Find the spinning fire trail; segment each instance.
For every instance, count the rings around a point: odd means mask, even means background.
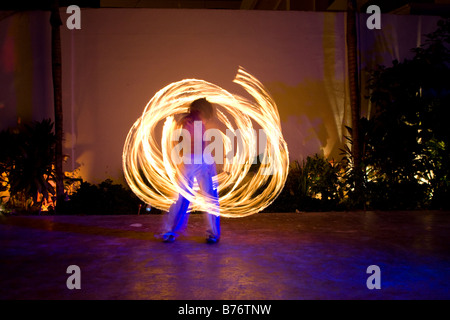
[[[234,138],[220,131],[225,155],[232,155],[223,162],[223,170],[214,178],[218,186],[220,209],[220,215],[226,217],[243,217],[259,212],[271,204],[282,190],[287,177],[289,164],[287,145],[282,135],[279,114],[275,103],[258,80],[240,67],[234,81],[240,85],[255,99],[254,103],[242,97],[232,94],[218,86],[202,80],[188,79],[172,83],[157,92],[147,105],[142,115],[131,128],[125,142],[123,152],[123,167],[126,180],[133,192],[143,201],[166,212],[180,193],[191,203],[189,211],[209,211],[210,202],[195,187],[189,188],[181,170],[171,158],[176,127],[175,117],[186,112],[190,102],[203,97],[217,106],[217,118],[226,128],[227,132],[239,132],[241,143],[233,149]],[[157,141],[156,125],[164,120],[161,141]],[[257,137],[253,122],[259,125],[264,134]],[[252,165],[258,157],[260,165],[255,170],[250,170]],[[258,152],[257,145],[261,146],[261,140],[265,140],[264,148]]]

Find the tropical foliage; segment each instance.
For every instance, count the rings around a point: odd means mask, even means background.
[[[0,191],[9,191],[9,205],[16,208],[26,210],[40,210],[41,208],[43,199],[48,199],[50,195],[54,195],[54,188],[51,184],[54,178],[54,153],[55,137],[52,131],[53,125],[50,120],[44,120],[41,122],[34,122],[30,124],[24,124],[12,129],[8,129],[0,132],[0,141],[2,141],[2,146],[0,149],[0,169],[1,187]]]

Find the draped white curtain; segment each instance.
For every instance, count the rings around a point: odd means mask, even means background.
[[[271,94],[278,105],[284,135],[288,145],[291,160],[300,160],[316,152],[338,160],[345,133],[344,126],[350,124],[345,35],[345,13],[257,11],[213,10],[116,9],[82,9],[81,14],[81,30],[69,30],[61,26],[63,63],[63,97],[66,164],[64,169],[71,171],[78,169],[82,178],[92,182],[98,182],[107,178],[122,182],[121,154],[126,135],[131,126],[140,115],[149,99],[161,88],[172,82],[188,78],[204,79],[235,93],[246,95],[232,80],[240,65],[261,81]],[[3,15],[0,24],[0,130],[15,124],[19,118],[23,121],[53,118],[51,74],[49,12],[26,12],[12,15]],[[401,60],[411,56],[410,49],[421,43],[423,34],[436,30],[437,17],[382,15],[382,30],[368,30],[365,23],[368,15],[360,14],[358,30],[362,97],[368,94],[365,88],[367,77],[365,70],[379,64],[390,65],[393,59]],[[371,105],[363,98],[362,113],[367,114]],[[70,16],[61,8],[63,22]]]

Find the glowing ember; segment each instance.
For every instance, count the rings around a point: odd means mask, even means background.
[[[191,202],[190,211],[201,211],[214,212],[210,202],[195,185],[189,189],[181,168],[172,159],[173,144],[177,139],[177,125],[175,117],[186,112],[189,105],[194,100],[205,97],[209,102],[217,105],[217,119],[226,129],[227,135],[221,131],[224,159],[222,169],[214,179],[218,186],[220,207],[220,215],[226,217],[243,217],[259,212],[272,203],[281,191],[287,178],[289,163],[287,145],[282,135],[278,111],[275,103],[258,80],[240,67],[234,82],[240,85],[255,99],[256,103],[230,93],[216,85],[202,80],[188,79],[172,83],[157,92],[147,105],[142,115],[131,128],[126,139],[123,152],[123,165],[125,178],[131,189],[143,201],[166,212],[180,193]],[[162,137],[158,143],[156,126],[163,121]],[[234,147],[234,137],[231,133],[239,133],[237,148]],[[261,126],[258,137],[253,126],[253,122]],[[260,165],[255,164],[258,157]]]

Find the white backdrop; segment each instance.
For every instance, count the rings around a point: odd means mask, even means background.
[[[119,182],[123,181],[121,158],[123,143],[130,127],[140,115],[149,99],[160,89],[172,82],[188,78],[198,78],[214,83],[233,93],[246,94],[232,81],[240,65],[261,81],[277,103],[282,123],[282,130],[288,145],[291,160],[304,158],[317,152],[338,160],[345,132],[342,126],[350,124],[349,100],[348,96],[344,13],[261,11],[150,9],[83,9],[81,13],[81,30],[67,30],[65,20],[70,16],[60,9],[64,24],[61,29],[63,62],[63,95],[66,165],[66,170],[71,171],[78,168],[82,178],[95,183],[110,178]],[[23,120],[53,118],[52,103],[49,12],[28,12],[12,15],[0,21],[0,129],[14,125],[19,117]],[[363,88],[366,78],[364,70],[378,63],[389,65],[394,58],[401,60],[411,55],[410,50],[423,40],[422,35],[436,29],[437,17],[382,15],[382,30],[368,30],[365,25],[366,15],[360,15],[359,40]],[[368,107],[364,100],[364,113]]]

